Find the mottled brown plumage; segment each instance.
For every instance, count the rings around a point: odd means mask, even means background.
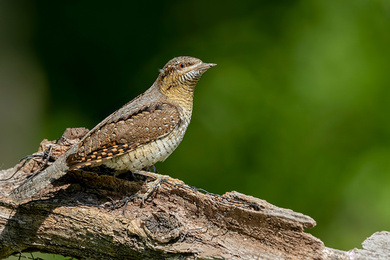
[[[28,197],[44,187],[54,180],[64,175],[66,171],[78,169],[88,166],[96,166],[103,165],[116,170],[129,170],[136,172],[165,159],[176,149],[183,137],[191,118],[193,103],[193,95],[195,86],[205,71],[216,64],[204,63],[196,58],[183,56],[172,59],[164,66],[154,84],[146,91],[109,116],[95,127],[77,144],[70,149],[51,166],[34,178],[29,180],[13,191],[12,196],[18,200]]]
[[[167,103],[157,102],[134,113],[113,122],[106,123],[88,134],[79,144],[79,150],[76,154],[69,156],[67,162],[71,169],[81,168],[87,166],[93,166],[101,164],[104,161],[136,149],[152,141],[165,136],[174,130],[176,126],[181,124],[178,109],[174,106]]]
[[[109,167],[119,170],[140,170],[157,162],[165,160],[181,141],[191,118],[194,88],[203,73],[215,64],[207,64],[198,59],[190,57],[177,57],[168,62],[161,71],[157,79],[150,89],[130,102],[110,116],[88,133],[79,144],[78,152],[67,159],[68,166],[73,170],[87,166],[95,166],[103,164]],[[155,143],[160,139],[161,143]]]

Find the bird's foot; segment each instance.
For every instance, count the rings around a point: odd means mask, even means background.
[[[147,171],[144,171],[142,170],[135,173],[146,176],[154,179],[154,181],[147,183],[147,191],[142,195],[139,196],[141,197],[143,202],[147,200],[160,186],[163,181],[170,178],[169,176],[165,175],[163,175]]]

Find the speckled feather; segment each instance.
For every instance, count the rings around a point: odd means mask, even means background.
[[[138,110],[132,114],[127,115],[114,121],[110,121],[91,131],[80,143],[78,153],[68,157],[67,162],[71,169],[75,169],[98,164],[105,160],[118,156],[135,149],[152,141],[162,138],[170,133],[181,124],[178,108],[170,104],[159,102],[155,102]]]

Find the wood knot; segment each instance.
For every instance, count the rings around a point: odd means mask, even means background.
[[[175,215],[166,213],[166,212],[159,211],[159,212],[154,213],[143,222],[143,228],[147,235],[154,240],[160,243],[167,243],[179,237],[181,233],[183,225],[176,217]]]

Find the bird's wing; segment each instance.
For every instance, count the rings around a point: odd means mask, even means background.
[[[156,140],[172,132],[180,123],[179,111],[175,105],[162,102],[155,102],[123,117],[119,117],[114,121],[103,121],[104,123],[99,125],[89,132],[85,138],[80,142],[78,152],[72,155],[67,158],[67,163],[71,170],[95,164],[107,159],[123,154],[130,151],[151,141]]]

